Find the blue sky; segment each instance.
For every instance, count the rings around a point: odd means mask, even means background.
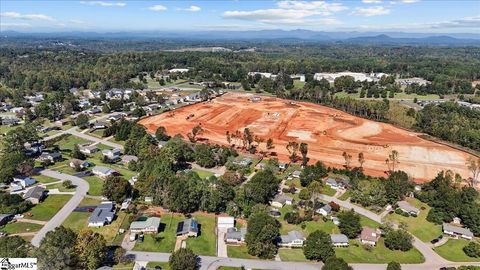
[[[315,1],[232,1],[117,1],[74,1],[46,1],[0,0],[0,31],[13,30],[29,32],[40,31],[69,31],[73,30],[102,32],[109,31],[163,31],[180,30],[184,31],[221,30],[296,29],[306,29],[322,31],[390,31],[455,33],[459,32],[480,33],[480,1],[476,0],[465,1],[431,0],[359,0],[343,1],[337,0]]]

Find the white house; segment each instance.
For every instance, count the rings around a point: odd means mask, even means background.
[[[327,216],[331,213],[332,209],[330,205],[327,204],[322,207],[316,210],[316,213],[320,214],[326,217]]]
[[[187,68],[172,68],[174,69],[170,69],[169,72],[170,73],[185,73],[189,71],[189,69]]]
[[[298,247],[303,247],[304,241],[306,240],[304,236],[300,232],[293,230],[295,231],[291,231],[286,235],[281,235],[279,238],[278,245],[282,247],[287,247],[291,248]]]
[[[83,154],[88,154],[88,155],[96,153],[99,149],[94,145],[79,145],[79,148],[80,152],[85,153]]]
[[[348,247],[349,245],[348,237],[346,235],[342,234],[332,234],[330,235],[332,244],[335,247]]]
[[[406,213],[410,214],[417,215],[420,213],[420,210],[412,205],[406,201],[399,201],[397,204],[399,209]]]
[[[114,148],[116,149],[107,149],[102,151],[102,155],[113,161],[119,160],[120,159],[120,155],[121,153],[120,149]]]
[[[226,228],[226,229],[230,228],[235,227],[235,221],[234,217],[230,217],[230,216],[228,217],[218,217],[217,222],[217,228]]]
[[[13,179],[13,183],[19,185],[24,188],[31,186],[36,183],[36,180],[30,177],[24,176],[15,176]]]
[[[281,208],[285,205],[292,205],[293,201],[293,198],[290,197],[285,195],[286,194],[280,193],[282,194],[277,194],[274,198],[271,203],[272,206],[276,207]]]
[[[116,171],[112,169],[106,167],[100,166],[96,166],[92,169],[92,173],[97,176],[101,178],[107,178],[107,177],[112,175],[116,173]]]
[[[472,232],[467,228],[460,227],[452,225],[447,223],[443,223],[442,230],[443,228],[443,233],[448,235],[453,236],[457,238],[460,237],[469,240],[473,239],[474,236]]]

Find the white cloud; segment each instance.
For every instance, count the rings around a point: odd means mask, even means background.
[[[197,6],[191,5],[193,6],[191,6],[188,8],[178,8],[177,10],[192,12],[197,12],[201,10],[201,8]]]
[[[430,28],[439,29],[450,28],[448,29],[455,28],[469,28],[476,29],[476,30],[480,29],[480,14],[479,16],[467,17],[462,18],[460,19],[442,22],[434,23],[430,24]]]
[[[21,14],[17,12],[3,12],[5,13],[0,13],[0,17],[10,18],[14,19],[31,20],[38,20],[51,21],[55,21],[55,19],[49,16],[42,14]]]
[[[407,4],[415,3],[421,1],[419,0],[400,0],[400,2]]]
[[[85,22],[81,20],[72,19],[68,21],[71,23],[76,24],[85,24]]]
[[[147,9],[154,11],[162,11],[167,10],[167,7],[166,7],[162,5],[153,5],[155,6],[151,6]]]
[[[122,7],[126,6],[126,3],[120,2],[115,2],[97,1],[82,1],[79,3],[89,5],[94,5],[106,7]]]
[[[351,13],[354,15],[358,15],[370,17],[371,16],[385,15],[390,14],[390,10],[385,8],[385,7],[380,6],[377,6],[373,7],[363,8],[357,7],[354,12]]]
[[[27,23],[0,23],[0,27],[3,28],[8,28],[12,27],[17,28],[27,28],[32,26],[31,24]]]
[[[362,0],[363,3],[370,4],[377,4],[382,3],[382,0]]]
[[[316,25],[326,25],[339,24],[340,22],[334,18],[330,17],[326,18],[320,18],[317,16],[329,16],[335,13],[348,9],[340,3],[328,3],[324,1],[314,1],[310,2],[306,1],[281,1],[277,3],[278,8],[251,10],[253,11],[226,11],[222,14],[224,18],[258,22],[266,24],[277,24],[303,26],[307,25],[311,26]]]

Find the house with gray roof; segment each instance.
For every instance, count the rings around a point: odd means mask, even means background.
[[[455,226],[447,223],[443,223],[442,228],[443,229],[443,233],[454,237],[456,238],[460,237],[469,240],[473,239],[474,236],[470,229],[462,227]]]
[[[228,244],[243,244],[245,241],[245,237],[247,232],[247,228],[246,227],[242,227],[239,231],[237,228],[233,227],[232,228],[228,228],[226,233],[225,236],[224,241]]]
[[[285,205],[292,205],[294,199],[288,196],[283,193],[278,193],[273,199],[271,203],[272,206],[281,208]]]
[[[95,208],[88,220],[88,227],[102,227],[106,225],[111,223],[113,221],[115,214],[115,206],[114,202],[108,201],[104,202],[103,202]]]
[[[45,188],[38,186],[34,186],[36,187],[31,188],[25,193],[23,197],[24,199],[29,201],[33,204],[37,204],[39,203],[45,198],[46,190]]]
[[[12,214],[0,214],[0,226],[2,226],[6,224],[13,219],[14,215]]]
[[[303,235],[303,234],[295,230],[292,231],[291,231],[286,235],[281,235],[278,240],[278,245],[282,247],[287,247],[291,248],[298,247],[303,247],[304,242],[306,239]]]
[[[330,235],[332,244],[335,247],[348,247],[349,245],[348,237],[346,235],[342,234],[332,234]]]
[[[112,149],[108,149],[102,150],[102,155],[112,161],[116,161],[120,160],[121,150],[116,148]]]
[[[92,173],[97,176],[103,179],[115,174],[117,172],[114,170],[106,167],[100,166],[96,166],[92,169]]]
[[[19,176],[14,176],[13,182],[12,183],[19,185],[24,188],[31,186],[36,183],[36,180],[33,178],[27,176],[21,175]]]
[[[130,225],[130,231],[133,233],[158,233],[161,219],[158,217],[147,217],[149,218],[144,218],[141,220],[133,221]]]
[[[39,160],[44,161],[48,161],[52,163],[56,163],[54,162],[59,161],[62,159],[62,156],[60,152],[44,152],[40,155]]]
[[[176,236],[178,236],[197,237],[197,236],[199,232],[199,225],[197,221],[194,219],[190,218],[182,221],[177,224]]]
[[[331,212],[332,211],[332,207],[328,204],[327,204],[322,207],[316,210],[316,213],[320,214],[324,216],[328,216]]]
[[[134,162],[138,161],[138,157],[133,155],[124,155],[123,157],[122,155],[121,161],[124,165],[128,165],[131,161],[136,161]]]
[[[420,210],[412,205],[406,201],[399,201],[397,204],[398,208],[404,212],[409,214],[418,215],[420,212]]]
[[[98,150],[97,146],[93,145],[79,145],[79,148],[80,152],[84,153],[85,154],[92,154],[96,153],[99,149]]]

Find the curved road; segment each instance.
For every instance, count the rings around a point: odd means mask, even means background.
[[[38,247],[41,241],[46,234],[48,232],[53,230],[57,227],[61,225],[64,221],[70,214],[79,204],[87,193],[89,189],[89,185],[86,181],[81,178],[74,176],[46,169],[39,173],[43,175],[61,180],[70,180],[72,184],[76,186],[76,191],[72,198],[67,202],[59,212],[44,225],[40,231],[33,237],[31,241],[32,245]]]

